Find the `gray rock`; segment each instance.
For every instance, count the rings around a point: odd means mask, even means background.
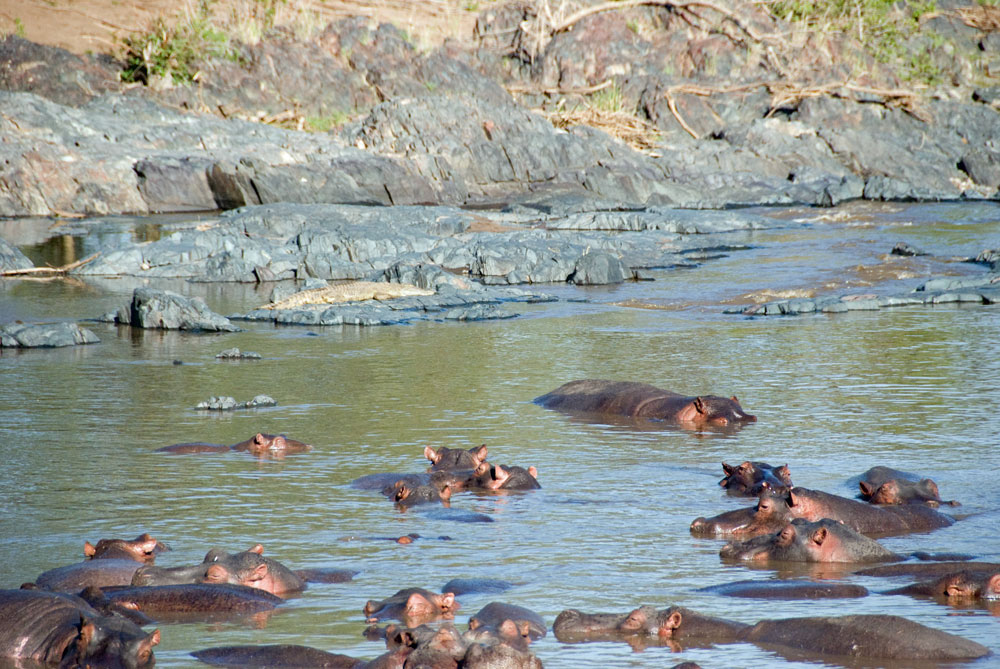
[[[114,322],[149,329],[170,329],[232,332],[241,331],[226,318],[210,311],[204,301],[197,297],[185,297],[171,291],[143,287],[134,289],[132,302],[128,305],[120,307],[113,317]]]
[[[75,323],[64,322],[51,324],[34,324],[12,323],[0,326],[0,348],[7,347],[11,348],[62,347],[86,344],[99,343],[100,339],[91,331],[80,327]]]
[[[259,353],[247,351],[242,351],[238,348],[234,347],[222,351],[215,356],[217,359],[238,360],[260,360],[262,357]]]
[[[194,408],[198,410],[225,411],[242,410],[255,408],[277,406],[277,401],[266,395],[258,395],[246,402],[237,402],[233,397],[227,396],[213,396],[209,400],[201,402]]]
[[[577,285],[600,285],[620,283],[625,279],[628,271],[621,259],[608,253],[598,251],[585,253],[577,261],[572,273],[567,280]]]
[[[1,238],[0,239],[0,271],[27,269],[34,267],[34,263],[16,247]]]

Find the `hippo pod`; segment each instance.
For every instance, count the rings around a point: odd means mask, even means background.
[[[137,625],[119,617],[104,616],[80,598],[35,590],[0,590],[0,657],[12,659],[19,668],[22,661],[60,667],[129,667],[135,669],[144,669],[155,664],[153,649],[160,641],[159,630],[147,634]]]
[[[666,421],[692,428],[736,426],[756,421],[756,417],[745,412],[735,396],[728,398],[711,395],[690,397],[641,383],[590,379],[569,382],[550,392],[533,399],[535,403],[546,408],[572,413],[612,415]]]
[[[731,542],[721,549],[720,556],[725,559],[760,562],[767,561],[819,562],[877,562],[900,561],[902,557],[889,551],[873,540],[857,532],[839,521],[824,519],[813,522],[802,519],[795,519],[777,533],[757,536],[742,542]]]
[[[822,492],[794,486],[785,492],[767,490],[760,494],[756,507],[733,510],[711,518],[696,518],[691,525],[691,533],[700,536],[735,536],[750,537],[777,531],[795,518],[816,521],[826,518],[838,521],[865,535],[882,536],[932,530],[954,524],[955,519],[932,508],[917,504],[877,506]]]

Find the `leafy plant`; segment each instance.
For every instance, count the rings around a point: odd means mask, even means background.
[[[123,39],[125,66],[121,74],[122,81],[148,83],[151,77],[158,76],[184,83],[193,81],[197,73],[194,64],[198,58],[217,56],[233,60],[238,59],[238,54],[229,36],[223,31],[215,27],[210,16],[210,4],[208,0],[202,0],[196,11],[183,20],[173,24],[169,23],[161,17],[156,19],[148,31],[129,35]]]

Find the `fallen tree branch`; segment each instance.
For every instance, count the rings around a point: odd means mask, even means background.
[[[0,271],[0,276],[23,276],[41,274],[65,274],[72,270],[84,265],[92,261],[102,253],[99,251],[81,260],[58,267],[37,267]]]
[[[761,41],[762,37],[742,19],[731,11],[712,2],[705,0],[690,0],[686,2],[677,2],[669,0],[624,0],[620,2],[607,2],[582,9],[572,14],[551,29],[550,33],[554,35],[565,31],[584,18],[591,15],[607,11],[624,9],[639,6],[659,6],[674,9],[687,9],[691,7],[702,7],[713,10],[731,20],[734,24],[755,41]]]
[[[678,111],[673,97],[668,90],[665,94],[665,96],[669,109],[677,121],[685,131],[687,131],[693,138],[698,139],[699,135],[687,124]]]

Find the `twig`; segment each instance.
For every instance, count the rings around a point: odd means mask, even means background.
[[[687,131],[693,138],[698,139],[699,135],[687,124],[678,111],[673,97],[669,91],[666,91],[665,96],[669,109],[677,121],[685,131]]]
[[[582,9],[572,14],[550,30],[551,34],[555,35],[568,29],[587,16],[607,11],[623,9],[639,6],[660,6],[668,8],[685,9],[692,7],[704,7],[712,10],[728,18],[752,39],[756,41],[761,41],[761,36],[743,20],[729,10],[714,3],[703,0],[690,0],[686,2],[676,2],[669,0],[624,0],[620,2],[607,2]]]

